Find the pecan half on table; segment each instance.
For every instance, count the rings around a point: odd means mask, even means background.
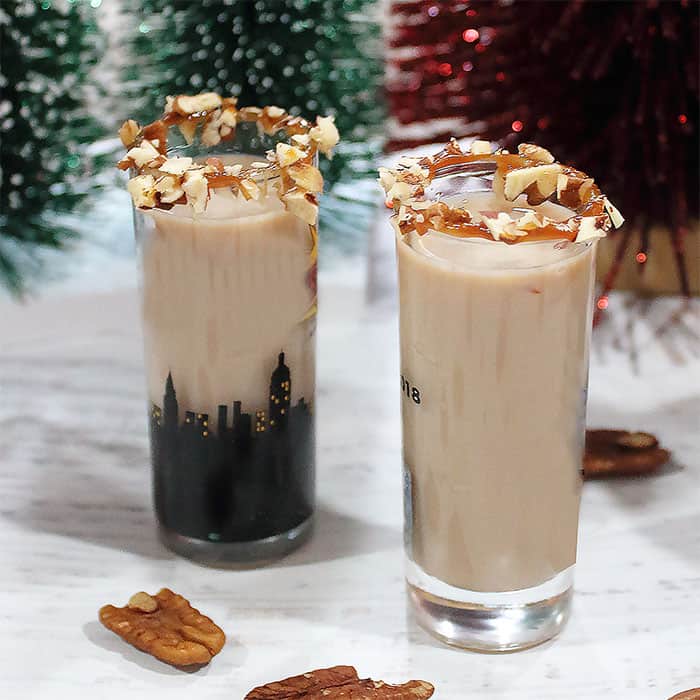
[[[360,679],[355,668],[351,666],[336,666],[331,668],[316,670],[264,685],[253,689],[245,696],[245,700],[421,700],[429,698],[433,695],[434,687],[426,681],[414,680],[398,685],[392,685],[369,679]]]
[[[99,618],[103,625],[118,635],[128,643],[168,664],[181,667],[207,664],[223,647],[226,639],[223,631],[210,619],[191,606],[184,597],[164,588],[154,596],[141,592],[133,594],[127,606],[119,608],[112,605],[106,605],[99,610]]]
[[[649,433],[614,430],[591,429],[586,431],[586,444],[583,465],[584,478],[588,480],[609,477],[644,475],[653,472],[669,460],[670,453],[659,446],[657,438]]]

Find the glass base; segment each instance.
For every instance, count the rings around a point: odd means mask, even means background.
[[[240,542],[214,542],[187,537],[159,525],[159,536],[164,545],[173,552],[202,565],[218,568],[255,568],[283,557],[299,547],[310,538],[313,527],[313,516],[299,525],[285,532],[259,540]]]
[[[413,562],[407,561],[408,593],[418,624],[438,639],[450,645],[481,652],[510,652],[525,649],[542,643],[558,634],[568,619],[572,594],[573,566],[538,586],[509,592],[487,593],[470,591],[450,586],[428,575]]]

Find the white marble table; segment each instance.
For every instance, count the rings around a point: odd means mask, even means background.
[[[362,674],[393,681],[422,677],[436,683],[436,700],[479,698],[547,699],[662,698],[700,683],[700,455],[698,440],[700,361],[699,307],[692,306],[667,323],[682,303],[673,299],[629,310],[614,296],[612,321],[597,332],[591,378],[589,424],[650,429],[675,453],[673,463],[653,478],[585,484],[574,617],[558,640],[522,653],[498,656],[461,652],[439,645],[417,628],[407,615],[402,579],[399,397],[396,318],[391,276],[382,247],[374,252],[368,294],[366,263],[359,257],[322,275],[319,333],[318,526],[313,542],[280,563],[257,570],[236,572],[205,569],[173,556],[157,542],[151,505],[139,330],[134,289],[45,298],[22,307],[0,302],[0,692],[1,698],[240,698],[254,685],[319,666],[353,663]],[[105,602],[123,603],[135,589],[155,590],[165,585],[181,592],[223,625],[230,641],[210,666],[192,675],[174,670],[127,646],[97,623],[96,611]]]

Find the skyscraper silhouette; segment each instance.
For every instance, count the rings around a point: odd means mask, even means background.
[[[295,406],[291,405],[291,371],[285,363],[285,353],[279,352],[277,365],[270,376],[268,397],[261,396],[259,406],[244,414],[241,401],[232,401],[233,424],[228,425],[228,405],[217,406],[217,429],[212,431],[208,413],[190,410],[184,405],[182,423],[173,378],[169,373],[165,383],[162,411],[156,404],[151,406],[151,454],[154,471],[155,502],[159,520],[168,528],[186,536],[217,541],[246,541],[268,537],[292,529],[309,517],[313,509],[314,423],[312,412],[302,397]]]
[[[178,416],[178,405],[172,376],[169,372],[166,382],[165,391],[163,401],[163,424],[164,432],[170,436],[177,434],[179,421]]]
[[[269,413],[269,424],[271,429],[275,431],[281,431],[287,426],[291,392],[291,386],[290,369],[284,364],[285,352],[281,352],[278,357],[278,365],[271,375],[270,386]]]

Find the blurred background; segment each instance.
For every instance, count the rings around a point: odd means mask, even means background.
[[[1,11],[0,116],[1,155],[0,278],[5,295],[34,295],[58,288],[101,289],[134,283],[129,200],[113,165],[121,148],[115,131],[127,116],[150,121],[160,113],[165,95],[213,90],[238,96],[241,105],[277,104],[303,115],[334,114],[344,141],[335,158],[324,165],[328,191],[321,213],[325,263],[369,251],[369,278],[375,257],[392,244],[372,172],[388,154],[417,148],[429,151],[431,142],[478,134],[510,146],[522,140],[536,141],[592,175],[627,217],[627,225],[601,244],[599,310],[606,310],[611,287],[662,293],[699,293],[698,174],[698,3],[690,0],[625,2],[493,0],[382,0],[4,0]],[[375,234],[389,241],[372,242]]]

